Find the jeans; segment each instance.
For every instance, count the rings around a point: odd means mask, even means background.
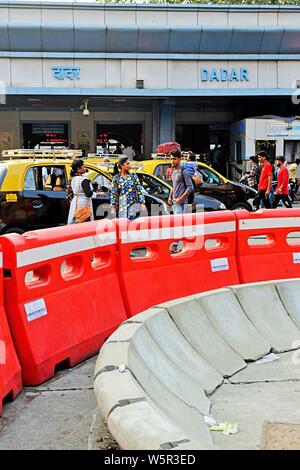
[[[183,214],[184,212],[184,210],[185,204],[181,203],[183,204],[173,204],[173,211],[174,215]]]
[[[274,199],[272,204],[272,208],[276,208],[281,199],[282,200],[286,208],[292,208],[292,205],[287,194],[275,194]]]
[[[266,197],[265,192],[266,194],[266,190],[259,190],[258,193],[258,207],[259,207],[261,200],[263,203],[265,208],[267,209],[271,208],[271,206],[270,202],[269,197]]]

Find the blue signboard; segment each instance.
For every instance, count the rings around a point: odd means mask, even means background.
[[[219,68],[215,67],[211,69],[203,67],[201,67],[201,81],[220,81],[224,82],[233,81],[238,81],[242,82],[245,81],[249,81],[249,71],[247,67],[244,67],[239,69],[235,68],[223,67]]]

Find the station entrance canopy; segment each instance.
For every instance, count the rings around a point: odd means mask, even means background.
[[[25,94],[53,95],[144,96],[153,97],[170,96],[261,96],[290,95],[297,86],[297,81],[300,77],[300,9],[295,7],[226,6],[162,5],[110,5],[93,3],[9,2],[0,1],[0,83],[4,86],[6,95]]]

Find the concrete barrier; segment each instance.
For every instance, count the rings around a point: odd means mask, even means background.
[[[297,348],[296,344],[300,342],[300,332],[292,321],[281,301],[274,284],[269,282],[263,282],[261,283],[254,283],[238,286],[232,288],[236,295],[243,309],[250,320],[263,337],[271,344],[272,348],[276,352],[282,352],[292,350]]]
[[[215,328],[237,353],[246,360],[255,360],[269,352],[271,348],[270,344],[265,340],[249,320],[246,316],[233,292],[229,289],[220,289],[219,291],[208,294],[200,295],[198,301]]]
[[[184,336],[194,349],[213,367],[221,374],[225,377],[229,376],[246,367],[246,364],[240,356],[234,351],[213,326],[205,312],[197,301],[198,296],[193,300],[189,300],[175,303],[173,306],[171,301],[166,305],[171,316],[178,327]]]
[[[149,309],[123,323],[107,341],[100,351],[95,372],[95,391],[101,412],[107,421],[110,431],[122,449],[143,449],[147,450],[162,449],[217,449],[204,417],[210,413],[211,396],[217,388],[222,389],[223,377],[230,377],[232,383],[247,382],[248,371],[253,374],[253,361],[267,354],[272,349],[281,352],[299,347],[300,332],[298,328],[299,310],[296,298],[300,280],[275,281],[235,286],[175,300]],[[251,362],[249,369],[246,361]]]
[[[166,309],[160,308],[158,314],[149,318],[145,323],[146,327],[158,343],[164,354],[170,358],[174,363],[176,357],[176,366],[204,389],[208,394],[212,393],[223,381],[222,375],[218,372],[204,359],[196,351],[188,342],[169,315]]]
[[[286,281],[286,280],[276,282],[275,285],[280,298],[286,310],[297,327],[300,329],[300,307],[299,296],[300,282],[299,278],[294,280],[290,280]]]

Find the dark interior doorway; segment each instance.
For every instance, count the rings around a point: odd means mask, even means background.
[[[181,146],[182,150],[190,150],[197,154],[209,152],[210,141],[209,132],[209,126],[200,124],[177,124],[176,127],[176,140]]]
[[[109,141],[115,141],[124,146],[132,146],[138,156],[144,154],[143,143],[143,128],[142,124],[97,124],[96,128],[96,132],[97,138],[96,146],[101,146],[104,142],[112,152],[115,148],[116,143],[112,143]]]
[[[68,139],[68,124],[64,123],[56,123],[47,122],[43,123],[23,123],[23,148],[33,149],[36,148],[57,148],[68,147],[69,144]]]

